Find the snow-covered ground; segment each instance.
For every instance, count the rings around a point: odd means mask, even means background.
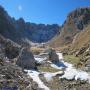
[[[63,73],[63,71],[59,71],[54,73],[46,72],[43,73],[45,78],[46,78],[47,81],[49,81],[53,79],[51,78],[57,75],[57,74],[62,75]]]
[[[65,72],[64,70],[64,75],[63,75],[59,78],[65,78],[69,80],[73,79],[78,80],[78,79],[81,80],[87,80],[90,84],[90,74],[86,72],[81,70],[77,70],[72,64],[62,61],[61,61],[66,67]],[[59,58],[61,58],[62,60],[63,56],[60,52],[59,54]],[[59,67],[60,69],[62,68],[60,67]],[[53,67],[56,68],[58,67]]]
[[[62,53],[57,53],[57,54],[59,57],[60,63],[56,64],[53,63],[49,61],[49,62],[51,66],[52,67],[58,69],[62,70],[60,69],[65,68],[64,75],[60,76],[60,78],[65,78],[69,80],[73,79],[78,80],[78,79],[82,80],[86,80],[89,81],[90,84],[90,74],[84,71],[80,70],[78,70],[71,64],[63,61],[63,57]],[[49,81],[53,76],[57,75],[55,74],[59,72],[53,73],[48,72],[44,75]]]
[[[47,58],[48,57],[43,57],[35,55],[34,57],[37,62],[40,63],[46,60]]]
[[[59,58],[60,61],[64,59],[62,53],[58,53],[57,51],[57,54]]]
[[[48,81],[52,80],[52,77],[56,76],[58,73],[60,75],[59,78],[64,78],[68,80],[74,79],[75,80],[79,80],[77,79],[82,80],[84,80],[89,82],[90,84],[90,74],[84,71],[76,69],[72,64],[65,62],[64,62],[62,53],[57,53],[57,54],[59,57],[60,62],[59,63],[55,63],[55,64],[49,61],[48,62],[51,66],[52,67],[56,69],[60,69],[60,71],[54,73],[48,72],[40,72],[32,70],[25,70],[29,73],[28,74],[33,80],[34,81],[37,83],[39,88],[43,88],[45,90],[50,90],[49,87],[46,86],[42,81],[41,79],[40,81],[39,74],[43,74],[43,75],[46,79]],[[37,56],[35,56],[36,61],[39,63],[40,63],[46,60],[46,56],[45,58]],[[65,68],[63,72],[62,68]]]
[[[69,80],[73,79],[78,80],[78,79],[82,80],[86,80],[90,81],[90,76],[87,72],[80,70],[78,70],[73,67],[67,67],[65,71],[64,70],[64,75],[59,78],[65,78]]]
[[[46,60],[48,58],[42,58],[36,57],[35,60],[39,63],[40,63]]]
[[[24,70],[28,72],[28,74],[33,80],[34,81],[37,83],[39,88],[43,88],[45,90],[51,90],[46,86],[45,85],[40,79],[39,76],[40,73],[36,71],[30,70]]]

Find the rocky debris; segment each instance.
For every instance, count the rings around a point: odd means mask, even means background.
[[[59,82],[59,87],[60,85],[59,90],[89,90],[90,88],[90,86],[87,82],[78,80],[77,81],[73,80],[69,81],[64,79],[61,79]]]
[[[85,66],[89,66],[90,64],[90,44],[89,44],[87,45],[86,45],[78,50],[75,54],[76,56],[81,58],[81,60],[80,60],[84,65]]]
[[[29,82],[30,78],[28,78],[28,76],[23,73],[21,68],[17,67],[18,66],[11,64],[13,63],[8,62],[7,64],[7,62],[3,62],[3,60],[0,60],[0,90],[8,90],[5,88],[9,88],[11,90],[12,90],[11,88],[15,88],[13,90],[15,89],[15,90],[19,90],[17,89],[22,90],[27,90],[25,89],[29,86],[31,86],[31,82],[30,81]],[[28,89],[31,90],[33,89]]]
[[[90,72],[90,57],[89,55],[86,59],[85,65],[86,69],[86,71]]]
[[[30,69],[34,69],[35,67],[35,61],[33,55],[29,50],[30,49],[24,48],[26,47],[21,48],[21,46],[12,41],[8,39],[6,39],[2,36],[0,34],[0,90],[40,90],[36,83],[30,78],[31,77],[26,74],[28,73],[23,71],[24,68],[27,69],[25,68]],[[20,64],[21,62],[21,65],[23,66],[19,67],[20,66],[16,65],[16,61],[17,62],[19,61],[20,63],[17,63]]]
[[[37,83],[32,80],[30,76],[27,75],[27,72],[23,72],[22,69],[23,68],[18,67],[18,66],[13,64],[9,62],[2,62],[4,61],[0,59],[0,90],[9,90],[7,89],[12,90],[42,90],[44,89],[40,89],[37,84]]]
[[[78,56],[88,52],[87,49],[87,47],[85,46],[81,48],[76,52],[76,56]]]

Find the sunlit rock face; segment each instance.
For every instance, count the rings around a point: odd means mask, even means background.
[[[59,47],[65,45],[71,44],[75,36],[76,35],[81,31],[85,29],[87,26],[88,25],[90,25],[90,8],[88,7],[84,8],[78,8],[73,11],[72,12],[68,14],[67,18],[62,26],[61,30],[60,31],[60,35],[59,35],[53,39],[50,43],[50,46],[55,47]]]

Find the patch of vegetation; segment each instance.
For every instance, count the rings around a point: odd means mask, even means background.
[[[43,72],[51,72],[53,73],[61,70],[57,69],[56,69],[50,66],[44,67],[46,66],[42,67],[44,66],[39,66],[38,69],[39,70]]]
[[[80,58],[73,55],[65,55],[64,58],[65,61],[73,64],[76,65],[80,62]]]
[[[31,50],[33,54],[40,54],[40,52],[44,51],[44,48],[32,47],[31,47],[30,51]]]

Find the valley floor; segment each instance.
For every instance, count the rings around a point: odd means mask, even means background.
[[[28,74],[33,80],[34,81],[38,84],[39,88],[42,88],[44,90],[80,90],[81,87],[82,89],[83,90],[90,90],[90,72],[88,72],[78,69],[75,68],[74,65],[64,61],[64,59],[62,53],[57,53],[57,54],[59,57],[60,62],[58,63],[53,63],[49,61],[47,61],[46,57],[41,57],[40,55],[36,55],[34,56],[36,61],[40,64],[47,63],[47,68],[45,65],[45,67],[41,65],[40,67],[39,65],[38,71],[30,70],[25,70],[29,73]],[[62,87],[60,86],[62,86],[61,83],[65,85]],[[85,84],[86,85],[85,87],[81,85]],[[64,88],[69,87],[66,89]]]

